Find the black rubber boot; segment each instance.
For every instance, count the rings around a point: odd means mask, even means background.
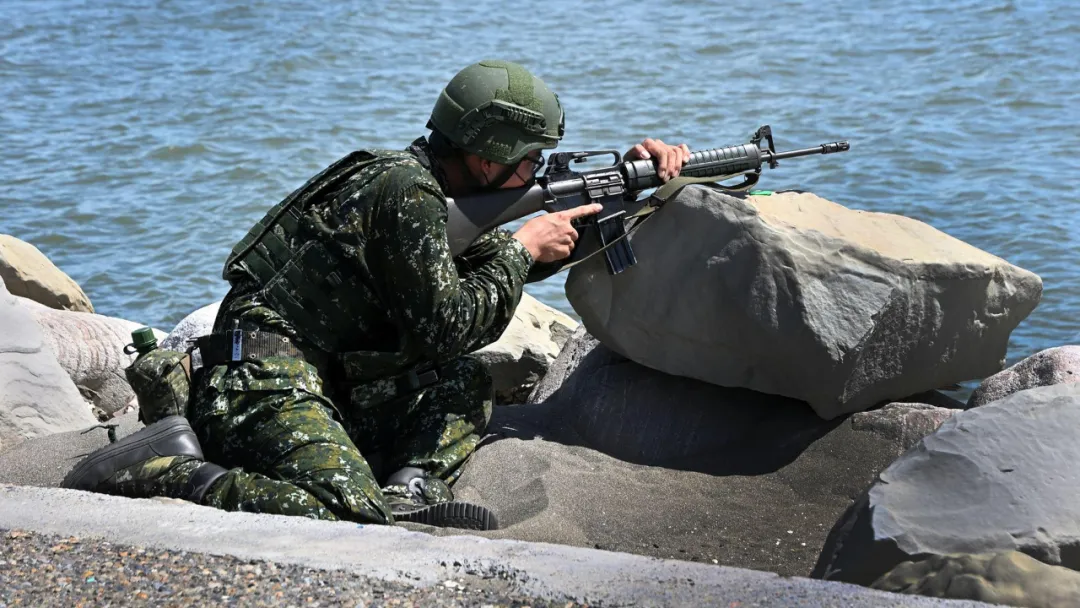
[[[194,461],[202,461],[204,457],[196,436],[185,417],[170,416],[92,453],[79,463],[63,480],[61,487],[80,490],[139,497],[161,495],[188,500],[199,503],[213,482],[228,471],[217,465],[203,462],[170,487],[158,492],[141,491],[141,488],[154,488],[157,480],[137,478],[118,480],[118,473],[157,460],[163,460],[162,473],[166,472],[171,464],[188,464]]]
[[[452,500],[452,493],[442,480],[428,476],[426,472],[419,468],[407,467],[395,473],[389,477],[383,491],[391,508],[395,521],[419,523],[439,527],[446,527],[479,530],[493,530],[499,528],[495,514],[485,507]]]

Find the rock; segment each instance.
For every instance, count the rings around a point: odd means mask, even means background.
[[[503,529],[482,536],[592,546],[659,557],[695,560],[773,571],[786,575],[806,575],[831,524],[887,465],[953,412],[923,404],[898,403],[844,419],[822,420],[804,403],[741,389],[730,389],[645,368],[609,351],[579,327],[529,399],[538,403],[495,408],[488,431],[494,438],[472,456],[454,490],[459,499],[481,503],[497,511]]]
[[[897,403],[841,421],[823,421],[803,402],[738,388],[727,388],[646,368],[610,351],[580,326],[529,398],[530,403],[543,403],[548,409],[549,434],[561,441],[582,444],[628,462],[669,467],[686,467],[715,474],[753,474],[789,462],[821,436],[846,423],[856,431],[870,431],[894,441],[895,448],[882,453],[874,475],[955,411],[920,403]],[[935,393],[921,396],[922,400],[960,403]],[[864,480],[867,485],[873,480],[873,473]]]
[[[28,298],[51,308],[84,312],[94,312],[91,302],[76,282],[60,270],[43,254],[35,247],[12,236],[0,234],[0,279],[6,284],[8,292],[14,295]]]
[[[96,422],[90,408],[49,349],[31,314],[11,295],[0,280],[0,451],[5,451],[26,439],[88,427]]]
[[[940,408],[957,410],[966,408],[965,403],[941,392],[937,391],[927,391],[898,400],[897,402],[906,403],[918,403],[932,405]]]
[[[193,312],[180,321],[168,335],[165,339],[160,342],[160,347],[168,350],[186,351],[188,347],[188,340],[212,333],[221,300],[203,307]],[[201,355],[197,349],[192,354],[192,369],[196,369],[202,366]]]
[[[638,264],[619,275],[609,276],[601,255],[572,269],[566,284],[567,297],[589,331],[609,348],[647,367],[724,386],[740,387],[806,401],[826,420],[894,399],[998,372],[1002,368],[1010,331],[1039,303],[1042,287],[1040,277],[947,235],[919,221],[895,215],[851,210],[808,193],[787,192],[769,196],[731,196],[705,186],[690,186],[632,235]]]
[[[882,437],[894,440],[900,448],[898,456],[915,445],[922,439],[935,431],[958,410],[941,408],[930,404],[894,402],[886,405],[880,409],[867,412],[858,412],[852,415],[850,420],[853,430],[872,432]]]
[[[578,324],[570,317],[540,302],[528,294],[523,294],[511,323],[496,342],[473,354],[486,364],[493,377],[497,403],[519,403],[525,399],[538,380],[544,376],[549,366],[558,355],[561,348]]]
[[[1080,345],[1069,345],[1047,349],[1035,354],[996,374],[985,379],[972,393],[967,403],[968,408],[978,407],[1026,389],[1063,383],[1080,382]]]
[[[1033,608],[1054,608],[1080,605],[1080,573],[1066,568],[1045,564],[1017,551],[975,555],[932,556],[917,562],[905,562],[875,582],[872,588],[898,593],[914,594],[939,598],[977,600],[990,603]]]
[[[124,347],[131,342],[131,331],[144,325],[126,320],[90,313],[56,310],[24,298],[17,299],[27,309],[40,328],[45,342],[59,363],[86,398],[107,417],[127,407],[135,395],[125,377],[124,370],[134,359],[134,355],[124,354]],[[162,331],[154,330],[159,340],[166,336]]]
[[[1080,569],[1080,466],[1080,444],[1074,436],[1080,425],[1080,383],[1070,383],[1025,390],[976,409],[959,412],[881,473],[878,480],[843,516],[832,529],[812,575],[817,577],[868,584],[905,561],[933,554],[979,553],[1020,550],[1046,563]]]

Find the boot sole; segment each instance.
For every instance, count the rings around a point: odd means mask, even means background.
[[[123,469],[157,456],[191,456],[202,461],[203,455],[193,430],[187,420],[180,416],[169,416],[114,443],[104,447],[92,453],[83,460],[64,478],[61,487],[65,488],[92,491],[100,484]],[[175,436],[189,434],[189,441],[176,441]],[[171,449],[162,449],[155,444],[168,444]]]
[[[395,520],[399,522],[410,522],[424,524],[439,527],[445,527],[475,530],[494,530],[499,528],[496,515],[485,507],[461,502],[446,502],[421,508],[415,511],[394,515]]]

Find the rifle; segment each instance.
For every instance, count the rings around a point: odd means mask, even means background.
[[[742,176],[744,180],[735,186],[721,186],[730,191],[747,190],[758,182],[763,164],[776,169],[779,160],[818,154],[830,154],[849,150],[848,141],[826,143],[816,147],[776,153],[770,126],[766,125],[758,129],[747,144],[693,152],[670,189],[641,200],[635,200],[638,192],[663,185],[653,160],[623,161],[619,151],[609,150],[552,153],[546,171],[531,187],[502,190],[458,199],[448,199],[448,217],[447,232],[451,252],[455,256],[463,252],[484,231],[540,211],[556,212],[591,203],[603,204],[602,211],[575,224],[579,231],[587,230],[600,240],[588,254],[580,242],[587,234],[580,234],[579,243],[563,268],[574,265],[601,251],[605,253],[609,273],[616,274],[637,263],[629,242],[626,220],[637,218],[631,232],[677,190],[690,183],[716,182]],[[609,167],[577,172],[570,168],[571,163],[581,163],[591,156],[614,156],[614,161]]]

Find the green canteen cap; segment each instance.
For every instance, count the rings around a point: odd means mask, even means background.
[[[486,159],[506,165],[515,164],[533,150],[556,148],[564,133],[564,113],[557,96],[540,80],[519,64],[498,60],[485,60],[462,69],[441,92],[433,110],[428,126],[438,131],[459,148]]]
[[[151,327],[142,327],[132,331],[131,335],[132,339],[132,345],[136,351],[143,352],[157,348],[157,340]]]

